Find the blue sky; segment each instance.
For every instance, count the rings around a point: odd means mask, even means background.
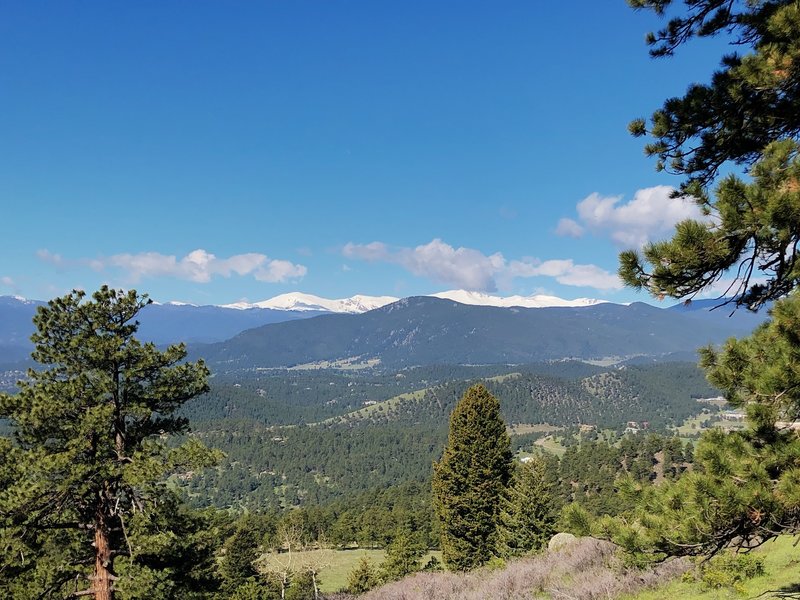
[[[276,1],[258,2],[1,2],[0,9],[0,200],[3,206],[0,293],[45,299],[77,287],[91,290],[103,283],[147,292],[156,299],[211,303],[258,300],[296,289],[332,298],[362,294],[407,296],[463,287],[507,295],[547,292],[567,298],[586,296],[623,301],[648,299],[620,288],[615,276],[618,250],[667,235],[675,220],[692,214],[693,207],[666,199],[677,178],[657,172],[625,127],[632,118],[649,115],[666,97],[681,94],[691,81],[706,81],[721,55],[719,42],[695,44],[671,60],[651,60],[643,39],[659,23],[652,14],[630,11],[623,0],[560,2],[442,0],[436,2]]]

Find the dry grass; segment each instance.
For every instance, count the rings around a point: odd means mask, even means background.
[[[509,564],[505,569],[493,571],[484,570],[466,574],[446,573],[420,573],[374,590],[362,596],[362,600],[528,600],[532,598],[549,598],[553,600],[592,600],[607,599],[663,584],[686,571],[690,566],[689,561],[671,561],[649,570],[624,569],[616,557],[616,547],[611,543],[584,537],[571,545],[558,551],[519,560]]]

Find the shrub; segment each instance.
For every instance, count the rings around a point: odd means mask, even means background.
[[[701,580],[707,587],[714,589],[728,587],[739,588],[742,582],[766,574],[763,556],[747,553],[727,553],[716,557],[709,561],[702,571]]]
[[[363,594],[376,586],[379,582],[377,573],[371,562],[367,557],[363,557],[354,570],[350,572],[348,579],[348,584],[347,591],[352,594]]]

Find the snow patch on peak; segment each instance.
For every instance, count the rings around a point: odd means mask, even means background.
[[[464,304],[473,305],[490,306],[506,308],[517,307],[528,308],[563,307],[581,307],[592,306],[608,302],[603,300],[586,298],[579,298],[572,300],[568,300],[553,296],[538,294],[527,296],[516,295],[507,297],[495,296],[484,293],[464,290],[451,290],[432,294],[431,296],[443,299],[447,299]]]
[[[4,300],[9,303],[19,303],[27,305],[36,304],[40,303],[37,301],[28,299],[19,295],[5,295],[0,297],[0,299]]]
[[[253,303],[242,301],[222,306],[231,309],[244,310],[261,308],[265,309],[291,311],[310,311],[353,314],[359,314],[398,302],[401,299],[390,296],[377,296],[357,295],[341,299],[329,299],[314,295],[298,292],[294,292],[279,295],[269,299]],[[506,297],[495,296],[484,293],[464,290],[450,290],[429,295],[433,297],[451,300],[462,304],[508,308],[581,307],[591,306],[607,302],[599,299],[581,298],[568,300],[553,296],[541,295],[522,296],[518,295]]]
[[[356,295],[349,298],[339,299],[329,299],[299,292],[294,292],[279,295],[263,301],[253,303],[241,302],[226,305],[222,307],[227,308],[243,310],[255,308],[292,311],[313,311],[354,314],[366,312],[397,301],[397,298],[388,296],[376,296]]]

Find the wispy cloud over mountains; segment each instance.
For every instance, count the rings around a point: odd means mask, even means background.
[[[463,247],[456,248],[437,238],[428,243],[414,247],[393,247],[378,241],[365,244],[347,243],[341,251],[346,258],[395,264],[416,276],[425,277],[437,283],[473,291],[494,292],[499,288],[508,289],[515,278],[549,277],[564,285],[596,288],[600,290],[616,290],[622,286],[616,275],[592,264],[576,264],[572,259],[541,260],[534,258],[508,260],[499,252],[487,255],[475,249]]]
[[[306,275],[307,269],[304,265],[296,264],[285,260],[271,259],[266,255],[258,253],[247,253],[235,255],[225,258],[219,257],[203,249],[197,249],[180,258],[175,255],[167,255],[156,252],[124,253],[94,258],[67,259],[58,254],[42,249],[37,252],[38,258],[61,269],[88,267],[99,272],[110,270],[120,272],[127,283],[137,283],[145,279],[168,277],[199,283],[208,283],[215,277],[247,276],[251,275],[258,281],[273,283],[298,280]]]

